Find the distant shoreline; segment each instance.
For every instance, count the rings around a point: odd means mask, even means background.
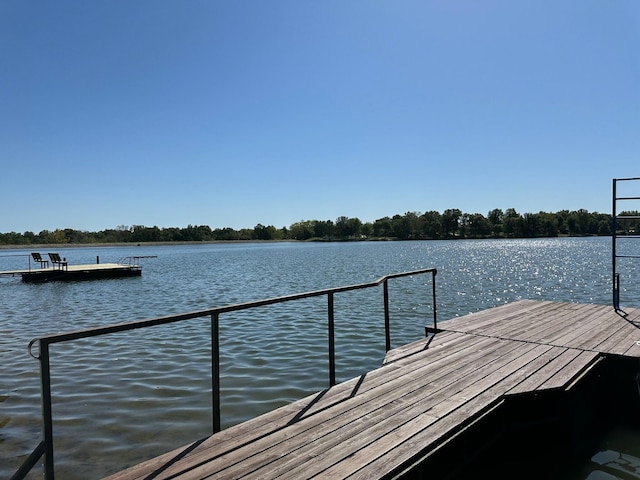
[[[261,240],[257,239],[239,240],[218,240],[196,241],[169,241],[147,242],[114,242],[63,244],[20,244],[8,245],[0,244],[0,251],[10,249],[37,250],[52,250],[70,248],[101,247],[132,247],[155,246],[186,245],[231,244],[270,243],[317,243],[334,242],[338,243],[361,242],[411,241],[468,240],[503,240],[526,239],[555,238],[577,238],[600,237],[609,237],[612,235],[595,235],[591,234],[583,235],[564,235],[544,237],[502,237],[468,238],[428,239],[423,239],[403,240],[395,238],[385,237],[377,237],[365,239],[339,240],[327,240],[316,238],[303,240],[291,239],[283,239]]]
[[[129,246],[133,247],[154,246],[179,245],[194,245],[217,244],[246,243],[270,243],[297,242],[297,240],[287,239],[289,240],[222,240],[200,241],[171,241],[149,242],[122,242],[92,243],[62,244],[32,244],[26,245],[22,244],[12,245],[0,245],[0,250],[7,249],[53,250],[57,249],[72,248],[97,247],[124,247]]]

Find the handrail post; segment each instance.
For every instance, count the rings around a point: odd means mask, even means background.
[[[611,230],[612,246],[611,250],[612,254],[612,285],[613,305],[615,310],[618,311],[619,307],[619,291],[616,289],[619,288],[619,278],[616,279],[617,268],[616,267],[616,260],[617,252],[616,254],[617,232],[617,180],[614,178],[612,182],[612,223]]]
[[[437,270],[434,269],[432,272],[432,294],[433,310],[433,314],[434,330],[437,330],[437,317],[436,296],[436,278]]]
[[[41,393],[43,424],[44,450],[44,479],[49,480],[54,480],[54,465],[52,411],[51,383],[50,372],[49,344],[45,341],[39,340],[39,355],[41,374]]]
[[[386,278],[383,283],[384,299],[384,306],[385,328],[385,346],[387,353],[391,349],[390,326],[389,301],[388,281]]]
[[[211,316],[211,357],[212,379],[212,397],[213,433],[218,433],[221,429],[220,410],[220,359],[219,336],[219,312],[214,312]]]
[[[329,382],[331,387],[336,384],[335,365],[335,339],[334,335],[335,331],[334,320],[334,296],[333,292],[328,292],[328,337],[329,359]]]

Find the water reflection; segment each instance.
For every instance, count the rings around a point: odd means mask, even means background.
[[[619,426],[610,430],[603,438],[600,444],[587,461],[575,467],[575,472],[569,476],[566,480],[627,480],[640,479],[640,431],[633,428]]]

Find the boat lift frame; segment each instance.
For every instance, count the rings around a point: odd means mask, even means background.
[[[613,306],[616,311],[620,311],[620,273],[618,270],[618,264],[617,259],[622,258],[631,258],[640,259],[640,255],[622,255],[618,254],[617,243],[619,239],[640,239],[638,232],[629,232],[626,228],[623,235],[618,234],[619,224],[624,226],[624,222],[640,220],[640,215],[620,215],[618,212],[618,202],[625,201],[640,201],[640,196],[628,196],[618,197],[617,188],[618,182],[627,182],[640,181],[640,176],[633,178],[614,178],[612,184],[612,260],[612,300]]]

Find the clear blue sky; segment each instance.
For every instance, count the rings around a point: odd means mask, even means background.
[[[434,1],[176,0],[43,1],[1,0],[0,13],[0,232],[69,228],[92,231],[135,225],[174,227],[205,224],[213,228],[252,228],[259,223],[280,228],[301,220],[334,220],[340,216],[357,217],[365,222],[396,214],[453,208],[486,215],[493,208],[514,208],[520,213],[580,209],[610,213],[612,178],[640,176],[640,2],[636,0]]]

